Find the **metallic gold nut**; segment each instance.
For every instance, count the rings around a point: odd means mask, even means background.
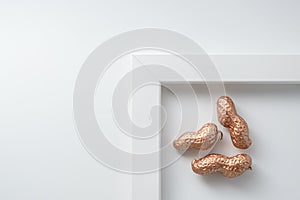
[[[219,154],[210,154],[206,156],[197,160],[193,160],[192,163],[192,170],[196,173],[200,175],[205,175],[217,173],[221,173],[224,176],[229,178],[233,178],[238,176],[245,172],[246,170],[251,169],[252,161],[251,157],[249,155],[245,154],[239,154],[235,156],[229,157]]]
[[[173,142],[173,146],[178,150],[196,149],[199,150],[206,150],[210,148],[214,145],[218,138],[218,133],[220,133],[221,134],[221,138],[222,140],[222,132],[218,131],[217,126],[212,123],[208,123],[202,126],[202,128],[196,132],[187,132],[182,134],[178,139]]]
[[[222,96],[218,99],[217,103],[217,107],[218,119],[219,121],[224,127],[229,128],[231,139],[232,141],[234,146],[240,149],[245,149],[249,148],[250,145],[251,147],[252,142],[249,136],[249,131],[248,126],[246,122],[242,117],[237,114],[235,106],[231,98],[227,96]]]

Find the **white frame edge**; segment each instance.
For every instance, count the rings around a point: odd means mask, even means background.
[[[210,58],[215,65],[222,78],[222,82],[228,83],[263,84],[300,84],[300,55],[210,55]],[[150,174],[132,175],[132,185],[133,199],[142,199],[161,200],[161,188],[160,171],[149,173]],[[161,87],[157,87],[153,86],[153,94],[151,94],[151,99],[147,100],[157,102],[157,104],[161,104]],[[193,84],[205,84],[205,82],[213,82],[217,80],[210,80],[196,79],[191,77],[187,80]],[[160,86],[166,84],[177,84],[182,82],[176,79],[171,78],[171,79],[162,80],[158,83]],[[157,152],[160,147],[160,140],[157,140]],[[160,116],[157,116],[156,120],[160,120]],[[132,116],[136,115],[133,111]]]

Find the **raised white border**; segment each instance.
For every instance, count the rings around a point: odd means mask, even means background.
[[[208,55],[214,64],[219,73],[222,78],[222,82],[227,83],[240,83],[245,84],[252,83],[264,84],[262,83],[271,84],[300,84],[300,55]],[[161,200],[161,191],[160,172],[152,172],[154,173],[147,174],[133,175],[132,184],[133,182],[133,200],[142,199]],[[161,105],[161,87],[152,86],[151,90],[153,93],[145,99],[149,100],[147,101],[156,102]],[[200,78],[195,78],[192,74],[187,80],[192,83],[200,83],[205,84],[205,82],[214,82],[219,80],[208,79],[204,80]],[[160,85],[176,83],[181,83],[181,80],[176,79],[176,77],[166,77],[166,80],[161,80],[156,84]],[[139,60],[142,64],[147,64],[147,60],[142,60],[144,59],[138,54]],[[142,110],[144,105],[132,105],[137,106]],[[156,147],[159,148],[160,142],[158,138]],[[158,117],[152,120],[160,120],[160,116],[156,116]],[[133,116],[136,114],[132,112]]]

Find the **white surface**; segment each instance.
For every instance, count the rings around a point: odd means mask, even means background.
[[[196,158],[199,159],[197,152],[188,152],[173,164],[169,167],[164,169],[161,174],[162,183],[162,200],[172,199],[174,200],[199,198],[204,199],[282,199],[291,193],[293,199],[300,199],[300,194],[298,187],[298,183],[300,176],[297,172],[300,163],[298,156],[300,152],[299,147],[299,134],[298,130],[300,107],[300,85],[273,85],[237,83],[226,85],[227,94],[233,98],[238,112],[248,123],[250,130],[250,134],[253,144],[249,150],[243,151],[236,149],[231,142],[228,130],[221,126],[215,118],[212,121],[224,132],[224,139],[218,143],[212,152],[232,156],[238,153],[245,152],[249,154],[253,160],[253,171],[247,171],[239,177],[232,179],[228,179],[220,175],[202,176],[196,175],[191,169],[191,161]],[[176,98],[166,89],[162,89],[162,104],[167,111],[169,117],[165,127],[162,133],[162,145],[170,142],[182,132],[176,125],[180,123],[180,108]],[[205,85],[195,84],[193,86],[197,94],[197,98],[200,112],[199,117],[200,125],[212,120],[211,119],[211,106],[215,107],[215,102],[211,102],[210,97]],[[186,86],[173,84],[170,88],[176,88],[177,95],[182,97],[181,106],[192,111],[196,109],[188,106],[194,97],[191,93],[187,92]],[[185,125],[181,123],[183,131],[198,130],[186,121]],[[162,159],[164,159],[169,155],[162,155]]]
[[[208,53],[243,53],[264,54],[269,53],[296,54],[300,52],[298,1],[208,1],[153,1],[149,2],[133,1],[68,1],[47,1],[27,0],[25,1],[0,1],[0,87],[1,91],[0,118],[1,122],[0,158],[0,199],[14,200],[19,199],[56,199],[131,199],[131,179],[128,175],[113,171],[96,162],[84,149],[81,145],[74,128],[72,112],[72,96],[75,79],[82,63],[93,50],[104,41],[121,32],[143,27],[155,27],[166,28],[183,33],[195,40],[205,48]],[[283,65],[279,70],[286,70]]]
[[[49,1],[28,0],[22,1],[7,1],[1,0],[1,43],[12,57],[16,46],[19,50],[32,49],[26,53],[31,55],[33,49],[40,49],[46,51],[53,52],[54,49],[59,52],[70,55],[77,54],[84,57],[98,45],[112,36],[124,31],[128,31],[136,28],[151,27],[165,28],[180,32],[195,40],[209,53],[213,54],[234,53],[250,53],[257,54],[262,53],[291,54],[300,53],[300,25],[298,8],[300,2],[295,0],[278,1],[264,0],[241,1],[237,0],[226,0],[221,2],[217,0],[193,0],[186,2],[178,0],[154,0],[150,2],[131,0],[125,2],[117,0],[105,1],[90,0],[86,1],[57,0]]]

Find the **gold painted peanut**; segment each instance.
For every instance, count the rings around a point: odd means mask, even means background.
[[[199,150],[206,150],[210,148],[214,145],[218,138],[218,135],[220,132],[221,136],[221,140],[222,138],[222,132],[218,131],[217,127],[215,124],[211,123],[205,123],[207,124],[203,125],[201,129],[196,132],[188,132],[184,133],[177,139],[173,142],[173,146],[178,150],[196,149]]]
[[[227,96],[222,96],[218,99],[217,104],[218,121],[224,126],[224,127],[229,128],[230,135],[234,146],[240,149],[245,149],[249,148],[250,145],[251,147],[252,142],[249,136],[249,131],[247,123],[242,117],[237,114],[235,106],[231,98]]]
[[[224,176],[229,178],[233,178],[238,176],[244,173],[246,170],[251,169],[252,161],[251,157],[249,155],[245,154],[239,154],[235,156],[229,157],[219,154],[210,154],[206,156],[197,160],[193,160],[192,163],[192,170],[196,173],[200,175],[205,175],[217,173],[221,173]]]

